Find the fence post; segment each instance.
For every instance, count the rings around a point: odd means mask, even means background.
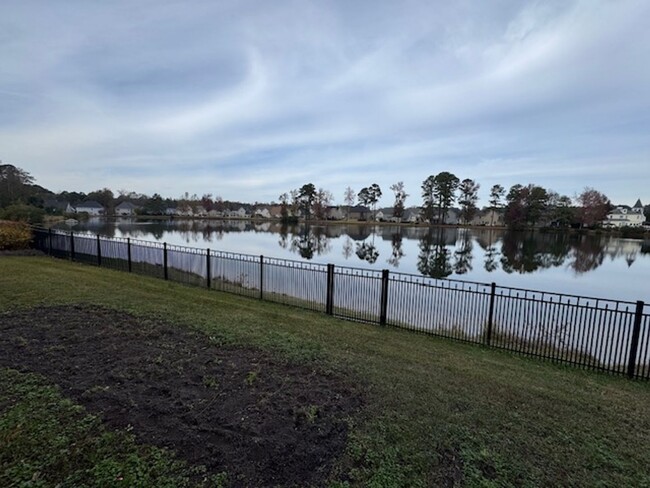
[[[333,316],[334,290],[334,264],[327,264],[327,275],[326,298],[326,313]]]
[[[100,268],[102,264],[101,247],[100,235],[98,233],[96,237],[97,241],[97,263]]]
[[[491,339],[493,324],[495,297],[496,285],[493,281],[491,284],[490,299],[489,308],[489,312],[487,324],[487,328],[485,341],[487,346],[491,346]]]
[[[386,325],[387,319],[388,293],[389,270],[385,269],[382,272],[381,295],[380,312],[380,325]]]
[[[50,227],[48,230],[48,253],[51,257],[52,255],[52,230]]]
[[[130,237],[127,237],[127,252],[128,268],[128,272],[132,272],[132,264],[131,245],[131,241]]]
[[[206,250],[206,284],[208,289],[212,288],[211,287],[211,273],[210,254],[210,250],[208,247]]]
[[[264,256],[260,254],[260,296],[260,300],[263,300],[263,291],[264,275],[263,270],[264,272]]]
[[[74,240],[74,235],[72,231],[70,233],[70,260],[73,261],[74,261],[75,257]]]
[[[168,281],[168,261],[167,244],[165,241],[163,244],[163,259],[164,275],[164,279]]]
[[[643,311],[645,304],[643,301],[637,301],[636,306],[634,323],[630,347],[628,363],[627,374],[630,379],[634,378],[636,370],[636,362],[640,332],[640,329],[643,315]]]

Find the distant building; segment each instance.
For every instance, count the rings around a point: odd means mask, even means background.
[[[365,206],[359,206],[349,207],[349,218],[352,220],[366,221],[371,215],[371,212],[369,208]]]
[[[417,223],[422,222],[421,210],[417,207],[406,208],[403,215],[402,220],[403,221],[411,223]]]
[[[271,214],[268,208],[264,207],[259,207],[261,208],[257,208],[254,212],[254,217],[258,218],[269,219],[271,218]]]
[[[46,199],[44,202],[44,208],[47,212],[52,213],[61,213],[66,212],[69,205],[69,203],[56,200],[57,199]]]
[[[248,215],[246,211],[243,207],[238,208],[240,209],[235,210],[231,210],[226,214],[230,218],[244,218],[248,217]]]
[[[503,214],[499,212],[492,209],[488,209],[483,211],[482,211],[471,221],[471,225],[478,226],[504,226]]]
[[[608,214],[606,218],[603,222],[603,226],[610,228],[633,227],[642,227],[645,220],[644,208],[639,198],[633,208],[630,208],[626,206],[618,206]]]
[[[100,216],[105,214],[105,208],[101,204],[95,201],[85,201],[73,206],[70,204],[67,205],[66,212],[69,213],[86,213],[92,216]]]
[[[327,210],[327,220],[344,220],[346,217],[346,207],[336,206],[329,206]]]
[[[131,202],[124,201],[115,207],[115,215],[120,216],[131,216],[135,215],[139,207]]]

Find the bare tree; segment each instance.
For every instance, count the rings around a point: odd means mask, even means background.
[[[344,195],[344,202],[347,207],[346,218],[346,220],[349,220],[350,208],[354,205],[356,198],[356,193],[352,188],[348,186],[345,190]]]
[[[403,181],[400,181],[390,186],[390,190],[394,191],[395,199],[393,212],[393,216],[401,220],[404,213],[405,207],[405,199],[409,196],[404,189],[404,185]]]

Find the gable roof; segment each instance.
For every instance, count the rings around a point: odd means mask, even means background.
[[[139,207],[131,202],[125,201],[124,201],[115,207],[117,209],[126,209],[133,210],[138,208]]]
[[[77,204],[77,208],[91,208],[102,209],[105,207],[96,201],[86,201],[81,203]]]

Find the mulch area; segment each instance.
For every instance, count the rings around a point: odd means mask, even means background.
[[[259,350],[218,345],[199,332],[110,309],[86,306],[54,306],[0,313],[0,366],[41,374],[60,387],[62,393],[100,416],[111,429],[131,428],[138,441],[172,449],[181,458],[193,465],[204,465],[210,474],[226,471],[232,486],[283,486],[319,484],[326,479],[334,459],[342,453],[347,439],[347,419],[358,411],[362,402],[360,394],[347,378],[314,370],[305,365],[291,364]]]

